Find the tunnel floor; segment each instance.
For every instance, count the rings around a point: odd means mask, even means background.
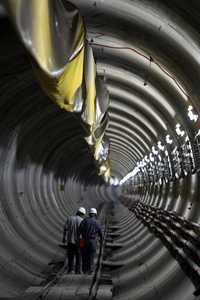
[[[117,202],[106,213],[103,248],[100,256],[97,252],[96,263],[96,271],[91,275],[79,274],[67,274],[67,261],[64,247],[58,246],[57,256],[51,261],[43,272],[46,277],[42,284],[29,287],[17,297],[11,298],[0,298],[1,299],[30,300],[42,299],[75,300],[93,300],[97,299],[102,300],[148,300],[163,299],[168,300],[187,299],[199,299],[199,297],[192,296],[195,289],[192,283],[184,273],[175,259],[170,254],[166,247],[164,247],[161,241],[150,232],[134,214],[121,204]],[[163,269],[165,266],[165,260],[172,267],[167,271],[172,279],[165,282],[162,278],[162,267],[155,275],[151,265],[157,262],[147,259],[156,248],[161,248],[157,261],[163,259]],[[187,285],[187,293],[182,294],[182,289],[176,290],[177,283],[181,286]],[[145,236],[142,242],[138,242],[142,236]],[[158,284],[158,276],[161,282]],[[63,255],[63,260],[59,259]]]

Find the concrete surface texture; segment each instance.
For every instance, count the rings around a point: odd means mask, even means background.
[[[106,0],[72,0],[84,17],[88,31],[88,36],[97,64],[97,74],[103,78],[109,92],[110,100],[109,112],[110,120],[106,134],[110,141],[110,156],[113,176],[120,180],[135,168],[140,168],[136,177],[117,187],[106,185],[96,172],[96,167],[84,138],[84,132],[72,115],[56,107],[44,93],[36,80],[27,54],[5,14],[0,16],[0,234],[0,299],[67,299],[83,300],[88,299],[94,276],[75,275],[69,276],[64,272],[55,283],[51,285],[65,261],[65,254],[59,245],[62,240],[62,229],[67,216],[73,214],[79,206],[96,207],[100,213],[100,221],[109,217],[109,226],[100,268],[94,288],[94,299],[135,300],[190,300],[199,299],[200,277],[199,250],[199,225],[200,213],[199,190],[200,151],[199,130],[199,118],[195,121],[188,116],[190,109],[199,116],[200,106],[200,58],[200,4],[199,0]],[[45,284],[51,286],[47,294],[43,294]],[[108,203],[113,204],[107,215],[105,208]],[[61,262],[52,268],[51,262]]]

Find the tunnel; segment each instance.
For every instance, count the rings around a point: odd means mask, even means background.
[[[87,27],[89,43],[93,50],[98,73],[109,91],[110,103],[108,108],[109,124],[106,132],[110,145],[109,155],[114,182],[106,182],[102,176],[98,176],[97,167],[84,137],[84,129],[73,114],[60,109],[44,92],[37,80],[27,52],[2,6],[0,8],[0,158],[0,299],[43,299],[156,300],[189,300],[200,299],[200,206],[199,202],[200,142],[200,83],[200,4],[198,0],[106,0],[69,0],[79,9]],[[103,257],[99,257],[99,268],[90,287],[96,291],[90,295],[73,294],[73,285],[88,286],[87,278],[77,277],[59,285],[58,274],[65,256],[65,249],[61,246],[63,226],[67,216],[74,214],[79,206],[96,207],[99,213],[99,220],[103,225],[107,224],[104,239]]]

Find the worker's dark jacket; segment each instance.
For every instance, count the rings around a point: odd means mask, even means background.
[[[85,219],[81,222],[81,223],[79,227],[79,231],[81,236],[86,242],[87,244],[87,241],[92,241],[96,242],[96,237],[99,236],[102,241],[102,231],[100,225],[99,225],[94,217],[89,217]]]
[[[68,217],[68,218],[66,222],[64,227],[63,238],[63,243],[65,243],[66,235],[67,232],[67,243],[70,244],[78,244],[79,242],[79,228],[81,221],[82,223],[83,218],[79,217],[81,216],[75,215],[77,216],[72,216]]]

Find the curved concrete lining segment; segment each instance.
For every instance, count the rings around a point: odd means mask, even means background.
[[[45,95],[36,81],[26,52],[5,15],[0,18],[0,35],[1,39],[0,56],[0,225],[0,299],[17,297],[31,286],[38,286],[46,279],[44,271],[49,263],[55,259],[63,259],[64,252],[57,246],[61,242],[63,225],[67,216],[75,212],[78,206],[97,207],[100,212],[104,203],[110,202],[114,203],[113,222],[118,225],[116,242],[124,246],[112,252],[112,262],[122,266],[119,270],[112,270],[114,300],[173,300],[177,299],[186,300],[199,299],[192,293],[200,287],[200,266],[192,260],[193,237],[200,221],[199,182],[200,160],[200,147],[194,143],[199,129],[199,120],[195,123],[188,118],[188,106],[192,106],[196,113],[200,112],[200,23],[199,19],[200,5],[199,0],[154,0],[72,0],[85,18],[90,43],[93,48],[99,76],[103,77],[110,94],[110,122],[106,133],[110,140],[110,158],[114,177],[120,180],[152,152],[152,147],[158,148],[158,141],[165,145],[169,155],[165,151],[157,160],[160,164],[172,155],[174,148],[181,153],[180,147],[187,136],[191,142],[192,151],[196,153],[196,167],[181,175],[173,174],[161,182],[155,180],[156,168],[152,168],[153,176],[148,169],[120,187],[107,186],[97,174],[96,167],[84,138],[84,129],[79,127],[77,120],[72,115],[57,108]],[[178,122],[184,132],[184,138],[178,136],[175,129]],[[170,135],[173,141],[172,145],[166,143],[166,135]],[[186,263],[188,268],[184,267],[181,257],[182,251]],[[186,228],[183,235],[181,228]],[[179,248],[184,243],[185,247]]]

